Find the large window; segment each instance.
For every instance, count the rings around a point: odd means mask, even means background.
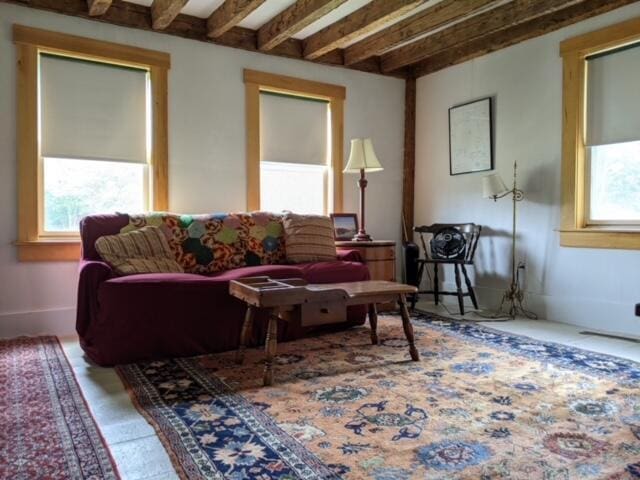
[[[79,220],[92,213],[136,212],[167,209],[167,71],[170,65],[169,55],[163,53],[15,25],[14,35],[18,56],[18,242],[19,259],[24,260],[73,260],[79,257]]]
[[[331,164],[330,151],[330,117],[329,102],[325,101],[261,91],[260,98],[260,136],[261,150],[260,173],[260,208],[268,211],[279,212],[283,210],[294,210],[301,213],[326,214],[328,210],[328,169]]]
[[[561,46],[564,66],[563,185],[561,244],[567,246],[613,248],[640,248],[640,87],[640,18],[564,41]]]
[[[58,236],[64,233],[77,234],[80,220],[91,213],[140,212],[146,210],[148,205],[148,168],[150,123],[148,71],[48,54],[40,54],[38,93],[41,146],[42,179],[39,196],[43,199],[39,230],[41,236]]]
[[[247,209],[279,212],[289,210],[300,213],[324,214],[341,211],[342,205],[343,108],[345,92],[344,87],[249,70],[245,70],[247,138]]]

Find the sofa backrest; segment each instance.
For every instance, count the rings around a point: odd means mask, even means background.
[[[106,221],[105,216],[88,217],[82,221],[90,226],[89,230],[92,234],[86,241],[90,246],[85,247],[85,229],[81,228],[81,234],[83,238],[83,251],[98,256],[93,245],[98,237],[94,232],[103,232],[102,235],[127,232],[148,225],[159,227],[165,234],[178,263],[189,273],[208,274],[246,266],[285,263],[284,234],[281,215],[265,212],[186,215],[159,212],[139,215],[124,215],[126,221],[122,222],[122,217],[112,218],[110,222]]]
[[[128,225],[129,221],[129,215],[125,214],[105,214],[103,215],[93,215],[85,217],[80,221],[80,232],[82,248],[82,258],[86,260],[100,260],[100,257],[95,248],[95,242],[101,236],[118,234],[122,229]]]

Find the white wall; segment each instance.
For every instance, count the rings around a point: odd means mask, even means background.
[[[634,303],[640,302],[640,251],[564,248],[559,246],[560,198],[562,73],[559,44],[561,40],[640,15],[640,4],[635,4],[418,79],[417,95],[416,225],[436,222],[476,222],[493,231],[482,236],[476,259],[477,282],[481,304],[495,308],[510,277],[509,236],[511,229],[511,202],[505,198],[495,203],[482,197],[481,177],[488,172],[449,177],[448,124],[448,107],[486,96],[494,96],[495,142],[495,167],[508,184],[512,177],[513,160],[518,161],[519,183],[525,194],[525,200],[518,205],[519,255],[527,264],[526,284],[529,304],[541,317],[591,328],[640,335],[640,320],[633,316]],[[453,281],[449,271],[446,282]]]
[[[168,52],[172,61],[169,80],[170,207],[173,211],[186,213],[241,211],[245,209],[245,140],[243,67],[343,85],[348,89],[345,107],[345,160],[348,154],[348,140],[353,137],[372,137],[378,155],[385,168],[384,172],[371,175],[367,192],[368,229],[375,238],[400,240],[404,91],[402,80],[231,49],[156,33],[124,28],[2,3],[0,7],[0,225],[0,336],[40,333],[70,334],[74,328],[77,264],[72,262],[56,263],[18,263],[14,245],[17,230],[15,120],[15,51],[11,38],[11,25],[15,23]],[[347,175],[344,187],[345,211],[357,212],[356,177]]]

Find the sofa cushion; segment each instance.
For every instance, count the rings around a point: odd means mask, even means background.
[[[147,225],[152,225],[161,228],[177,261],[186,272],[206,275],[246,266],[265,265],[283,263],[285,258],[282,216],[264,212],[217,214],[209,215],[181,215],[166,213],[153,213],[131,216],[129,222],[121,231],[126,232],[141,228]]]
[[[156,227],[147,226],[141,229],[126,233],[102,236],[96,240],[95,248],[104,261],[111,265],[115,272],[119,275],[128,275],[150,273],[175,272],[183,272],[182,268],[174,259],[164,234]]]
[[[333,227],[331,219],[327,216],[313,215],[303,215],[288,213],[283,217],[283,222],[285,234],[285,242],[286,258],[288,262],[295,263],[325,261],[336,260],[336,250]]]

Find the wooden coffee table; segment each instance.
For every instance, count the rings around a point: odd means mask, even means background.
[[[285,279],[277,280],[266,277],[251,277],[230,281],[230,294],[247,303],[247,310],[242,328],[239,347],[236,356],[237,363],[242,363],[245,349],[251,334],[256,309],[264,309],[270,312],[265,344],[266,355],[263,382],[265,386],[271,385],[273,381],[273,363],[277,348],[277,319],[288,321],[299,316],[303,326],[309,326],[343,322],[346,320],[346,307],[354,305],[368,305],[368,314],[371,331],[371,344],[378,344],[376,303],[399,302],[404,332],[409,344],[409,352],[413,361],[419,361],[419,354],[415,346],[413,329],[410,320],[405,296],[417,292],[416,288],[412,286],[388,281],[368,281],[327,284],[307,284],[303,279]]]

